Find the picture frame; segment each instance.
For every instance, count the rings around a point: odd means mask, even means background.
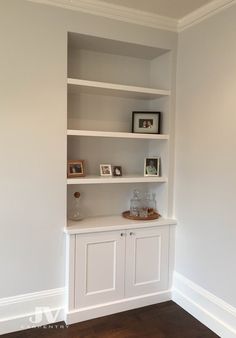
[[[67,164],[67,177],[70,178],[82,177],[85,176],[84,164],[84,160],[69,160]]]
[[[113,176],[116,177],[121,177],[122,175],[122,167],[120,166],[113,166]]]
[[[156,176],[160,176],[160,157],[148,157],[144,159],[144,176],[151,176],[155,177]]]
[[[103,176],[112,176],[112,168],[111,164],[100,164],[100,175]]]
[[[161,112],[157,112],[151,111],[147,112],[141,111],[133,111],[132,114],[132,133],[137,133],[156,134],[160,134],[161,128]]]

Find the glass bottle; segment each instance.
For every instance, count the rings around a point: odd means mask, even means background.
[[[156,193],[152,193],[152,198],[153,208],[154,212],[157,212],[157,208],[156,197]]]
[[[150,192],[148,195],[147,193],[147,200],[148,212],[148,216],[152,216],[156,211],[156,202],[155,198],[156,194],[154,193],[152,194],[152,198]]]
[[[140,194],[138,190],[134,190],[133,192],[133,196],[130,202],[130,216],[133,216],[138,217],[139,215],[141,204]]]
[[[81,219],[81,215],[79,209],[79,202],[80,194],[79,192],[75,192],[73,196],[72,206],[69,213],[69,219],[72,220],[77,221]]]

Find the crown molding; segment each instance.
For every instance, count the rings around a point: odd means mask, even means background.
[[[235,4],[236,0],[214,0],[196,10],[179,20],[151,13],[107,3],[101,0],[27,0],[27,1],[55,6],[67,9],[105,17],[121,21],[145,26],[175,32],[180,32],[206,19]]]
[[[178,31],[180,32],[191,27],[212,16],[229,7],[230,7],[236,3],[236,0],[213,0],[213,1],[203,6],[189,14],[184,17],[178,21]]]
[[[112,4],[109,4],[103,1],[97,0],[28,0],[28,1],[60,7],[66,9],[78,11],[95,15],[97,15],[125,22],[132,23],[149,27],[161,29],[171,31],[177,32],[178,28],[178,20],[171,18],[162,16],[155,14],[142,11]]]

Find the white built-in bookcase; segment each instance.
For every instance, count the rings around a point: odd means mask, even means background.
[[[81,192],[80,204],[81,211],[84,217],[107,215],[118,215],[123,211],[129,209],[129,201],[134,189],[145,191],[156,192],[158,210],[165,217],[170,216],[168,206],[172,197],[168,193],[169,176],[171,172],[169,162],[170,158],[171,120],[171,93],[172,55],[171,51],[156,48],[72,33],[68,34],[68,128],[67,132],[68,144],[68,160],[85,160],[86,177],[67,180],[68,190],[68,208],[70,208],[73,192],[77,191]],[[131,133],[132,125],[132,111],[158,111],[162,112],[161,134],[157,135]],[[144,158],[150,156],[161,156],[161,177],[144,177]],[[100,177],[99,165],[104,163],[123,166],[123,176],[110,178]]]

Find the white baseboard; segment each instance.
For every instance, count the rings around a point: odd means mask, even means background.
[[[70,324],[104,316],[141,307],[159,303],[171,300],[171,290],[160,292],[143,296],[129,298],[125,298],[121,300],[108,303],[100,304],[95,306],[85,307],[74,311],[70,311],[66,314],[65,319],[67,324]]]
[[[13,297],[4,298],[0,299],[0,335],[12,332],[53,323],[58,322],[64,320],[64,303],[65,293],[64,288],[55,289],[32,293]]]
[[[84,308],[77,310],[68,312],[65,317],[64,311],[65,297],[65,289],[61,288],[0,299],[0,335],[12,332],[62,321],[65,319],[67,324],[69,324],[116,313],[162,302],[167,301],[171,299],[222,338],[236,338],[236,309],[221,299],[212,294],[181,275],[175,272],[173,283],[173,291],[169,290],[153,294],[142,296],[129,298],[117,301]]]
[[[236,309],[221,299],[217,297],[201,287],[197,285],[188,279],[176,272],[174,274],[173,284],[172,299],[175,302],[222,338],[236,338]]]

